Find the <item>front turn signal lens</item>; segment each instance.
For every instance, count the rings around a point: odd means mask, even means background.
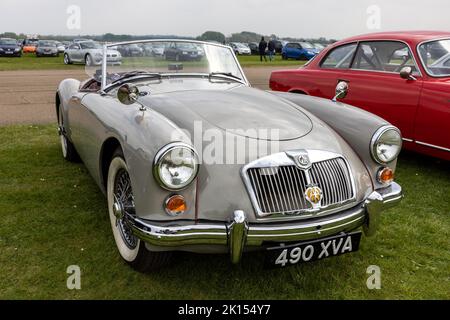
[[[380,169],[378,173],[378,181],[383,184],[391,184],[394,179],[394,173],[392,169],[387,167]]]
[[[183,196],[179,195],[175,195],[168,197],[165,202],[165,210],[167,214],[174,217],[183,214],[187,209],[187,205],[185,200]]]

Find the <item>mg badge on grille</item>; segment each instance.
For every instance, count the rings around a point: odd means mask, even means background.
[[[313,209],[317,209],[321,207],[321,202],[323,195],[322,190],[317,186],[311,186],[307,188],[305,192],[305,199],[309,202],[310,202],[313,208]]]
[[[297,159],[299,164],[304,167],[308,166],[310,162],[309,163],[309,159],[307,155],[299,155]]]
[[[299,150],[285,151],[286,155],[291,158],[294,163],[299,169],[306,170],[310,168],[312,164],[307,150],[301,149]]]
[[[311,165],[310,159],[309,158],[307,154],[305,153],[306,154],[301,154],[295,157],[295,161],[297,166],[302,169],[308,169]]]

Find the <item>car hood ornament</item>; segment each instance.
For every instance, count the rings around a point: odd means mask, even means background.
[[[307,151],[302,149],[303,150],[287,151],[286,153],[293,161],[297,167],[303,170],[306,170],[310,168],[312,164]]]

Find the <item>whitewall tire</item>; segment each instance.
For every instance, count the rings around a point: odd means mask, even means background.
[[[142,272],[146,272],[158,269],[167,264],[170,258],[170,252],[152,252],[148,251],[144,243],[134,235],[127,221],[127,216],[133,216],[137,213],[135,211],[134,196],[132,190],[130,177],[128,173],[128,168],[121,149],[119,147],[114,153],[109,166],[107,182],[107,192],[108,208],[111,226],[117,248],[122,258],[135,269]]]
[[[74,146],[71,141],[67,138],[67,135],[65,126],[63,108],[61,104],[58,109],[58,131],[60,139],[61,148],[62,154],[64,158],[65,159],[71,162],[79,162],[80,159],[78,154]]]

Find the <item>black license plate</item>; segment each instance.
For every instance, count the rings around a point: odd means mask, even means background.
[[[361,236],[361,231],[348,234],[343,234],[336,236],[290,245],[273,247],[267,249],[266,259],[265,263],[267,267],[284,267],[301,263],[313,261],[336,256],[357,251],[359,247]]]

